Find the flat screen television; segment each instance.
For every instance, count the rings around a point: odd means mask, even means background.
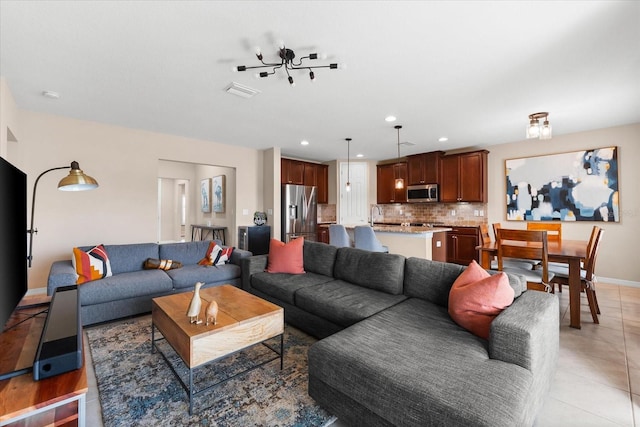
[[[0,327],[4,330],[7,321],[26,292],[28,287],[27,280],[27,175],[0,156]]]

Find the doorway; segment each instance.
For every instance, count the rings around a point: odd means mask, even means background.
[[[368,185],[367,179],[368,173],[368,166],[366,162],[350,162],[349,170],[347,163],[342,162],[340,166],[339,201],[339,223],[353,225],[363,224],[367,223],[368,213],[367,193]],[[351,185],[351,189],[348,193],[345,188],[348,179]]]

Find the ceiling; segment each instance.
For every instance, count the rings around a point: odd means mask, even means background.
[[[6,78],[19,108],[128,127],[261,149],[279,146],[285,156],[321,161],[347,157],[345,137],[351,137],[351,156],[361,152],[365,159],[379,160],[397,157],[397,135],[394,124],[403,125],[399,139],[416,145],[401,145],[401,155],[490,145],[523,140],[528,114],[548,110],[555,135],[640,122],[640,2],[634,1],[251,1],[99,1],[0,1],[0,75]],[[261,46],[266,61],[275,61],[280,39],[300,57],[315,52],[328,54],[327,59],[314,61],[317,65],[335,62],[347,64],[346,70],[317,69],[315,83],[310,83],[307,72],[294,72],[296,87],[290,87],[282,70],[267,78],[256,79],[252,72],[232,73],[233,65],[258,65],[254,46]],[[234,81],[261,92],[248,100],[226,93],[225,88]],[[59,92],[59,100],[41,96],[44,90]],[[396,123],[384,122],[390,113],[398,118]],[[553,144],[553,140],[534,143]]]

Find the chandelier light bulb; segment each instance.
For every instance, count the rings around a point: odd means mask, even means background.
[[[346,191],[349,192],[351,191],[351,186],[350,182],[347,182],[345,188]]]
[[[552,130],[551,125],[550,125],[548,120],[545,120],[541,129],[539,138],[542,140],[546,140],[551,139],[552,135]]]

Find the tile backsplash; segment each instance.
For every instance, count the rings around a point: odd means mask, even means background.
[[[402,204],[378,205],[382,211],[381,215],[374,209],[374,222],[397,223],[402,223],[406,222],[417,223],[442,223],[447,225],[466,226],[477,226],[483,223],[487,223],[486,213],[487,214],[486,204],[480,203],[412,203],[408,204]]]
[[[388,204],[370,205],[380,207],[380,212],[374,209],[374,221],[380,223],[402,223],[406,222],[417,223],[443,223],[447,225],[466,226],[477,226],[483,223],[487,223],[487,209],[486,204],[480,203],[406,203],[402,204]],[[336,222],[336,204],[318,204],[318,222]]]

